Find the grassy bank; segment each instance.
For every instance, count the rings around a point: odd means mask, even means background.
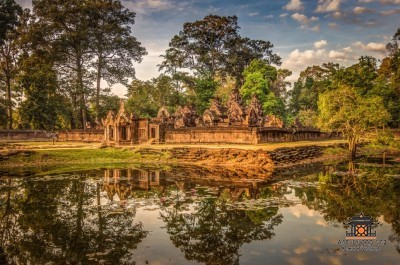
[[[156,166],[177,164],[181,162],[175,159],[171,159],[168,149],[180,147],[184,148],[197,147],[210,148],[214,149],[219,148],[232,148],[250,150],[255,150],[262,149],[266,151],[270,151],[284,147],[295,147],[311,145],[318,145],[323,146],[343,144],[343,140],[332,140],[328,141],[315,141],[284,143],[276,143],[257,145],[152,145],[130,146],[118,148],[101,148],[99,144],[87,143],[61,143],[41,142],[0,142],[0,171],[19,171],[28,170],[58,172],[103,168],[127,167],[130,165],[151,165]],[[329,147],[324,150],[323,156],[315,160],[318,161],[342,159],[346,158],[347,150],[342,147]],[[371,155],[379,155],[386,150],[384,147],[373,146],[369,146],[360,151]],[[148,152],[138,152],[139,149],[143,150],[143,148],[148,149]]]

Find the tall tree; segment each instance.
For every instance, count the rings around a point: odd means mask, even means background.
[[[96,80],[95,103],[95,118],[97,123],[99,122],[100,112],[101,79],[107,80],[109,85],[120,83],[128,85],[128,78],[135,78],[135,71],[133,65],[133,61],[140,62],[143,56],[147,54],[145,50],[133,35],[131,37],[131,27],[134,23],[135,13],[130,11],[124,7],[119,0],[102,0],[98,1],[89,1],[88,5],[91,7],[88,10],[91,23],[90,28],[90,32],[92,39],[90,48],[92,49],[95,56],[95,60],[92,67],[95,69]]]
[[[176,72],[176,69],[188,69],[200,76],[210,76],[214,78],[218,75],[223,77],[229,75],[236,78],[239,86],[243,80],[242,73],[252,60],[256,59],[260,59],[269,63],[280,64],[280,57],[272,52],[273,45],[270,42],[261,40],[252,40],[248,38],[242,38],[238,32],[239,28],[236,16],[228,16],[208,15],[204,19],[193,22],[188,22],[183,25],[183,29],[179,34],[174,36],[169,44],[170,48],[166,52],[163,63],[160,66],[160,70],[165,70],[169,72]]]
[[[36,27],[45,31],[45,41],[51,43],[52,48],[52,52],[57,58],[55,66],[57,70],[60,81],[60,85],[71,99],[73,108],[73,128],[85,128],[87,120],[87,108],[86,103],[89,92],[89,87],[93,80],[90,75],[88,68],[94,58],[90,48],[91,43],[90,32],[91,21],[88,15],[90,7],[89,1],[71,0],[70,1],[56,0],[51,2],[44,0],[33,0],[33,8],[36,18]]]
[[[19,16],[20,16],[22,12],[22,8],[13,0],[0,0],[0,44],[2,44],[7,37],[8,32],[12,31],[16,30],[15,29],[19,24]]]
[[[23,12],[21,7],[12,0],[0,0],[0,87],[3,86],[5,91],[5,104],[7,115],[7,128],[12,130],[13,126],[12,107],[13,109],[12,92],[12,88],[15,77],[17,73],[18,66],[17,62],[19,54],[18,40],[19,34],[17,29],[20,23],[20,19]]]

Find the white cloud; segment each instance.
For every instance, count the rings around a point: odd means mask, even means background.
[[[381,3],[386,4],[400,4],[400,0],[380,0]]]
[[[297,13],[293,13],[291,17],[295,20],[304,25],[309,23],[312,22],[319,20],[319,18],[314,16],[310,18],[309,18],[303,14]]]
[[[352,52],[353,51],[351,47],[349,46],[342,49],[342,50],[346,52]]]
[[[375,0],[358,0],[359,3],[370,3],[374,1]]]
[[[315,48],[319,49],[327,45],[328,42],[325,40],[322,40],[315,42],[314,45]]]
[[[391,9],[393,10],[389,10],[381,11],[380,14],[383,15],[388,16],[396,14],[399,14],[400,13],[400,9]]]
[[[255,12],[247,14],[251,17],[257,16],[261,13],[257,12]]]
[[[176,8],[172,3],[167,0],[145,0],[131,1],[125,0],[121,2],[125,7],[130,9],[137,13],[141,13],[142,14],[150,12],[165,10]]]
[[[360,7],[358,6],[354,8],[353,11],[355,14],[359,14],[368,13],[366,12],[371,13],[372,11],[372,10],[365,7]]]
[[[311,31],[317,32],[320,31],[321,28],[320,25],[317,25],[313,27],[312,26]]]
[[[335,18],[340,18],[344,15],[340,12],[335,12],[331,15]]]
[[[353,46],[360,49],[367,51],[375,52],[380,53],[386,53],[386,45],[382,43],[379,43],[371,42],[367,44],[361,43],[363,42],[358,41],[358,42],[353,43]]]
[[[265,18],[269,19],[274,18],[274,15],[272,14],[268,15],[266,15]]]
[[[328,27],[332,29],[338,29],[338,25],[335,23],[328,23]]]
[[[332,50],[329,53],[329,58],[334,59],[340,60],[344,60],[348,59],[348,56],[343,52]]]
[[[318,4],[316,9],[315,12],[319,13],[323,13],[339,11],[340,9],[340,5],[342,0],[318,0]]]
[[[298,49],[294,49],[288,56],[288,57],[283,63],[282,67],[285,68],[291,69],[293,68],[304,67],[304,68],[309,65],[319,64],[323,62],[324,62],[324,58],[327,58],[325,49],[311,50],[306,50],[302,52]]]
[[[279,17],[284,18],[288,16],[288,14],[287,13],[283,13],[282,15],[281,13]]]
[[[284,9],[288,10],[289,11],[300,11],[304,9],[303,2],[302,4],[301,0],[290,0],[290,1],[286,6],[285,4]]]
[[[291,17],[295,20],[303,24],[307,24],[309,23],[309,19],[304,14],[294,13]]]

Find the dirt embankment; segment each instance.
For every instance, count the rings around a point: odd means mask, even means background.
[[[261,168],[267,171],[271,171],[276,167],[284,167],[302,163],[322,161],[325,148],[340,147],[345,147],[340,145],[330,146],[322,146],[310,145],[312,146],[289,147],[279,148],[272,151],[260,150],[251,150],[231,148],[220,148],[216,149],[206,148],[184,147],[165,149],[140,148],[135,151],[143,157],[150,156],[155,156],[163,154],[168,154],[165,160],[170,160],[177,163],[192,164],[207,166],[215,165],[239,168]]]

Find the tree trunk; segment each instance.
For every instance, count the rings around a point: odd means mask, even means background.
[[[350,137],[348,141],[349,149],[349,155],[351,160],[354,160],[356,157],[356,147],[357,149],[356,142],[357,142],[355,137]]]
[[[96,111],[96,116],[95,120],[97,125],[100,125],[100,101],[100,84],[102,76],[101,71],[102,73],[102,59],[101,50],[100,53],[98,60],[97,70],[97,74],[96,95],[96,107],[95,105]]]
[[[84,91],[82,67],[81,60],[81,58],[78,54],[77,59],[77,79],[78,91],[80,99],[80,109],[82,117],[83,129],[86,129],[86,121],[87,123],[86,110],[85,93]]]
[[[7,129],[11,130],[12,128],[12,104],[11,87],[11,79],[8,77],[7,76],[6,83],[6,91],[7,109],[7,116],[8,120],[7,125]]]

